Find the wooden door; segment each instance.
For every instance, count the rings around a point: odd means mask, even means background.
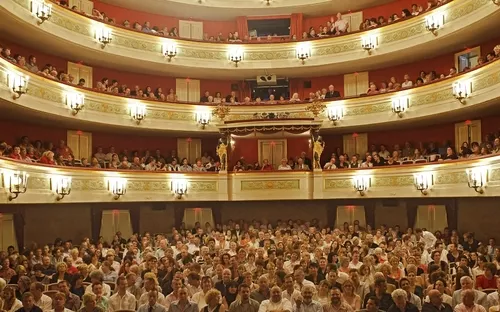
[[[201,139],[177,138],[177,152],[180,162],[183,158],[187,158],[189,163],[194,164],[197,158],[201,157],[202,153],[201,144]]]
[[[191,38],[191,21],[179,20],[179,37],[189,39]]]
[[[466,122],[455,123],[455,148],[457,153],[461,153],[461,145],[466,141],[469,145],[473,142],[481,142],[482,138],[481,127],[481,120],[472,120],[469,126],[464,123]]]
[[[0,250],[6,250],[10,246],[14,246],[15,250],[18,250],[17,246],[17,242],[15,234],[13,214],[0,214]]]
[[[192,102],[199,102],[200,98],[200,80],[197,80],[191,79],[187,81],[187,101]]]
[[[188,101],[189,97],[188,86],[187,80],[183,78],[177,78],[176,81],[176,94],[179,101]]]
[[[199,40],[203,40],[203,22],[199,22],[191,21],[190,27],[191,25],[190,34],[190,38],[192,39]]]
[[[67,130],[67,143],[68,147],[70,147],[73,152],[73,156],[77,159],[85,158],[90,159],[92,155],[92,133],[71,130]]]
[[[355,154],[359,154],[362,159],[368,150],[368,137],[367,133],[358,133],[356,137],[352,134],[348,134],[343,136],[343,151],[349,155],[349,157]]]
[[[268,159],[269,163],[272,164],[274,169],[277,169],[281,163],[281,159],[287,158],[286,152],[287,150],[287,139],[274,140],[268,139],[270,140],[258,140],[258,152],[259,158],[258,160],[261,165],[264,159]]]

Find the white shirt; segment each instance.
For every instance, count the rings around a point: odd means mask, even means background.
[[[363,264],[361,261],[359,261],[355,264],[351,261],[349,264],[349,268],[352,269],[358,269],[358,271]]]
[[[42,294],[42,295],[39,301],[37,301],[34,303],[44,311],[42,312],[47,312],[51,310],[52,310],[52,300],[49,296]]]
[[[65,308],[64,308],[63,312],[75,312],[69,309]],[[52,309],[47,312],[56,312],[54,311],[56,310]]]
[[[148,304],[148,293],[146,290],[141,296],[139,299],[138,306],[141,306],[145,304]],[[165,306],[165,296],[160,292],[158,292],[158,296],[157,303],[158,304]],[[166,307],[167,309],[168,311],[168,307]]]
[[[279,310],[282,311],[287,311],[291,312],[293,311],[291,302],[287,299],[283,298],[280,302],[275,303],[270,300],[265,300],[261,302],[258,312],[266,312]]]
[[[344,32],[347,30],[347,21],[342,18],[338,20],[334,23],[334,24],[337,28],[339,31]]]
[[[282,298],[289,300],[290,302],[294,302],[294,298],[296,298],[296,296],[301,295],[301,292],[296,289],[294,289],[291,295],[290,295],[286,289],[282,292]]]
[[[413,86],[413,83],[410,79],[409,81],[405,81],[401,84],[402,88],[409,88]]]
[[[285,165],[279,165],[278,170],[291,170],[292,168],[287,164]]]
[[[207,303],[205,301],[205,294],[203,291],[199,291],[193,295],[191,301],[192,301],[197,304],[200,311],[206,306],[207,306]]]
[[[295,288],[299,290],[300,292],[304,286],[308,286],[315,287],[314,283],[308,280],[304,279],[301,284],[300,284],[296,282],[295,283]]]
[[[431,232],[427,231],[423,231],[420,241],[425,243],[425,249],[430,249],[434,248],[435,242],[436,244],[437,239]]]
[[[127,291],[125,293],[122,297],[117,293],[111,296],[108,303],[108,312],[111,312],[119,310],[136,310],[136,297]]]

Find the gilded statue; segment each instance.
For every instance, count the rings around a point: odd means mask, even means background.
[[[322,139],[322,137],[318,135],[319,136],[314,137],[313,135],[313,153],[314,163],[313,168],[316,169],[320,169],[322,168],[320,163],[321,155],[325,147],[325,143]]]
[[[227,144],[226,144],[224,139],[221,138],[216,148],[216,153],[220,160],[220,171],[227,171]]]

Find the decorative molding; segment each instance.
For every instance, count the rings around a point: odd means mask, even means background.
[[[300,190],[300,180],[298,179],[296,180],[276,180],[254,181],[244,181],[246,180],[241,181],[241,190],[244,191],[267,190]]]

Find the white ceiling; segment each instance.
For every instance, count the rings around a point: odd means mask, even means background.
[[[232,20],[239,16],[288,15],[294,13],[302,13],[307,16],[320,16],[331,15],[339,12],[358,11],[362,9],[375,6],[394,1],[395,0],[271,0],[269,5],[266,4],[268,0],[143,0],[139,2],[136,0],[101,0],[102,2],[122,7],[145,12],[168,16],[173,16],[181,18],[186,18],[223,21]]]

